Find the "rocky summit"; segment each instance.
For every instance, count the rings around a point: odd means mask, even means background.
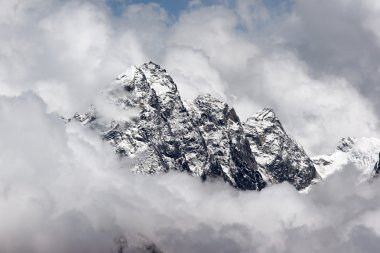
[[[103,92],[107,103],[117,107],[121,114],[129,115],[131,110],[137,111],[137,116],[111,118],[100,114],[94,106],[85,114],[75,114],[74,119],[99,132],[103,139],[111,144],[121,157],[129,157],[134,163],[132,170],[136,172],[148,174],[163,173],[173,170],[183,171],[206,180],[224,180],[240,190],[259,190],[267,185],[287,181],[298,189],[302,189],[310,185],[314,179],[318,178],[318,174],[311,160],[300,145],[295,142],[286,132],[272,110],[265,109],[249,118],[246,122],[242,122],[234,109],[227,104],[209,95],[201,95],[191,102],[184,103],[181,98],[176,85],[168,73],[157,64],[150,62],[138,67],[132,67],[123,74],[117,77],[107,90]]]
[[[251,150],[255,157],[261,173],[266,180],[272,183],[279,183],[286,181],[294,185],[297,189],[301,189],[310,184],[311,180],[320,178],[314,167],[313,161],[309,158],[301,146],[286,133],[282,125],[276,116],[273,110],[269,109],[264,109],[247,120],[243,125],[245,135],[249,142]]]

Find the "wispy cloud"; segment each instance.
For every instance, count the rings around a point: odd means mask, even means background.
[[[201,93],[210,93],[233,104],[242,115],[249,116],[263,107],[273,107],[289,132],[311,152],[329,151],[342,136],[378,135],[378,62],[379,32],[377,27],[379,6],[375,1],[294,1],[290,9],[274,13],[259,1],[238,1],[234,4],[193,4],[174,18],[158,4],[127,4],[120,15],[115,15],[105,1],[9,0],[0,2],[0,99],[0,252],[109,252],[115,237],[125,234],[131,238],[138,233],[146,235],[168,252],[373,252],[379,248],[380,225],[376,218],[380,211],[378,182],[357,184],[355,169],[350,167],[317,186],[307,195],[300,194],[287,184],[277,185],[259,192],[238,192],[222,183],[201,183],[198,179],[176,173],[152,177],[128,173],[128,161],[118,160],[110,149],[93,134],[76,124],[65,125],[57,115],[70,116],[77,111],[84,111],[99,98],[98,93],[126,68],[152,59],[167,69],[177,81],[182,98],[192,98]]]

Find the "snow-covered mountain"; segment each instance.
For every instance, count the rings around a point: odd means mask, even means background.
[[[287,181],[293,184],[298,189],[302,189],[314,179],[318,179],[319,175],[315,171],[313,162],[308,156],[300,145],[287,134],[275,114],[273,110],[266,108],[256,114],[252,117],[247,119],[243,126],[252,151],[259,166],[259,170],[266,180],[275,183],[279,183],[283,181]]]
[[[360,170],[362,180],[368,179],[373,173],[375,165],[379,158],[380,146],[380,139],[374,138],[352,138],[348,137],[341,140],[335,151],[328,155],[322,155],[314,157],[312,159],[318,172],[322,178],[325,178],[337,171],[341,170],[348,166],[352,165],[353,168]]]
[[[96,108],[92,107],[89,112],[83,115],[77,114],[73,118],[99,132],[103,139],[107,141],[115,148],[115,152],[121,156],[126,156],[134,161],[134,172],[149,174],[164,173],[173,170],[185,171],[192,175],[200,177],[204,180],[222,179],[238,189],[247,190],[259,190],[269,184],[287,181],[292,184],[298,189],[302,189],[310,185],[313,179],[318,178],[318,174],[311,160],[304,151],[301,146],[288,136],[272,110],[265,109],[242,123],[235,110],[225,103],[208,95],[201,95],[193,101],[184,103],[181,98],[173,79],[158,65],[150,62],[138,67],[132,67],[123,74],[119,76],[104,94],[109,104],[116,106],[119,111],[118,117],[104,117]],[[131,109],[138,112],[136,117],[120,117],[122,113],[129,116]]]

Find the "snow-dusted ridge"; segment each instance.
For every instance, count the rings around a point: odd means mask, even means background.
[[[313,157],[312,159],[316,167],[318,172],[323,179],[328,177],[336,172],[341,170],[348,166],[352,165],[351,167],[358,169],[361,173],[360,180],[365,180],[369,179],[374,172],[374,168],[376,163],[379,159],[380,145],[380,139],[376,138],[349,138],[343,138],[338,145],[335,151],[328,155],[322,155]]]
[[[287,181],[293,184],[298,189],[302,189],[306,185],[310,184],[313,179],[319,179],[319,174],[315,171],[313,162],[307,155],[302,147],[286,133],[281,123],[276,116],[273,109],[265,108],[248,119],[244,124],[245,133],[250,144],[251,149],[259,166],[261,174],[272,183],[279,183],[283,181]]]
[[[149,62],[138,67],[132,67],[123,74],[117,77],[114,83],[110,85],[109,89],[103,92],[107,101],[118,109],[121,114],[127,115],[131,109],[138,111],[137,117],[127,119],[121,115],[112,119],[103,115],[94,107],[85,115],[76,114],[73,118],[99,132],[104,140],[108,141],[115,148],[115,152],[122,157],[126,156],[134,160],[133,171],[148,174],[163,173],[173,170],[183,171],[206,180],[221,179],[242,190],[259,190],[269,184],[287,181],[292,184],[298,189],[302,189],[310,185],[314,179],[319,177],[311,160],[300,145],[288,136],[272,110],[264,109],[243,123],[234,110],[227,104],[208,95],[201,95],[192,102],[184,104],[180,96],[175,83],[165,70],[153,62]]]

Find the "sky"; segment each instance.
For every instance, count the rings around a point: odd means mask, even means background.
[[[70,117],[76,112],[84,112],[99,99],[100,93],[118,75],[130,67],[152,60],[166,69],[174,79],[183,98],[192,99],[201,94],[209,93],[235,107],[242,120],[265,107],[273,108],[286,129],[311,155],[331,152],[342,137],[379,136],[380,94],[380,3],[368,0],[316,0],[156,1],[84,0],[9,0],[0,2],[0,205],[0,252],[109,252],[117,236],[126,235],[132,244],[140,241],[133,236],[144,234],[167,252],[378,252],[380,239],[378,181],[358,183],[356,170],[351,166],[317,186],[308,194],[300,194],[286,183],[256,192],[239,192],[221,183],[202,183],[197,179],[176,173],[153,177],[130,174],[128,160],[118,160],[110,149],[93,133],[75,124],[64,124],[60,117]]]
[[[188,5],[189,1],[183,0],[173,1],[167,0],[161,1],[157,1],[141,0],[143,1],[135,0],[136,1],[130,0],[131,1],[124,0],[126,1],[120,0],[109,0],[108,2],[107,0],[107,5],[111,8],[114,14],[118,15],[122,13],[126,5],[131,4],[135,4],[142,3],[147,4],[152,3],[156,3],[163,7],[170,15],[178,16],[181,11],[185,9]]]
[[[107,0],[106,4],[112,9],[113,13],[117,15],[122,13],[122,10],[129,4],[144,3],[142,4],[156,3],[166,10],[170,15],[177,17],[191,4],[200,3],[204,5],[209,5],[222,4],[230,6],[234,6],[236,3],[236,1],[230,0],[206,0],[200,1],[178,0],[175,1],[171,0],[162,0],[158,1],[144,0]],[[269,11],[275,12],[279,10],[283,11],[284,10],[289,10],[293,3],[291,0],[263,0],[262,3]]]

